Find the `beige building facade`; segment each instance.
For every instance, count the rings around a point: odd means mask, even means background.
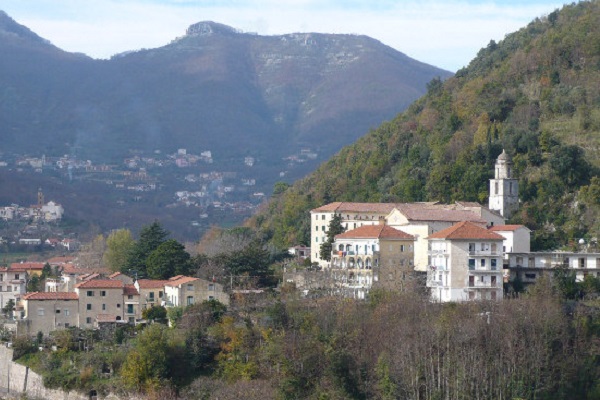
[[[451,227],[435,233],[429,236],[429,266],[427,270],[427,285],[430,289],[432,301],[440,302],[458,302],[470,300],[501,300],[503,296],[503,255],[502,248],[504,237],[470,222],[461,222]]]
[[[53,331],[78,326],[78,311],[79,303],[77,293],[57,292],[33,292],[23,296],[22,303],[23,309],[22,313],[17,320],[17,334],[33,336],[40,332],[46,335]]]

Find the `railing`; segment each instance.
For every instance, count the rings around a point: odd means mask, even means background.
[[[443,285],[443,281],[439,280],[427,280],[427,282],[426,286],[429,287],[442,287]]]
[[[468,251],[469,255],[473,255],[490,256],[499,256],[501,255],[501,251],[495,250],[471,250],[471,249]]]
[[[478,272],[495,272],[500,270],[501,269],[497,267],[499,266],[479,267],[474,266],[470,266],[468,267],[469,271]]]
[[[497,283],[499,282],[469,282],[468,288],[495,288],[502,287]]]

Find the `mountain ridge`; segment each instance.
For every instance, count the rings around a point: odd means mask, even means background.
[[[580,237],[593,236],[600,228],[600,212],[597,194],[600,189],[598,149],[600,145],[600,29],[592,23],[600,18],[600,1],[590,1],[567,6],[533,22],[498,43],[491,41],[469,65],[444,82],[435,79],[428,84],[428,92],[405,111],[344,148],[313,173],[298,182],[276,198],[248,224],[264,231],[277,245],[284,247],[300,243],[309,244],[310,231],[309,209],[335,201],[378,202],[453,201],[461,200],[487,203],[489,180],[492,176],[494,161],[504,148],[513,155],[519,183],[521,207],[511,222],[525,224],[534,230],[532,248],[545,249],[571,245]]]

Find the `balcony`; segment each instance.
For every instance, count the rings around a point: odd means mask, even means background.
[[[432,288],[438,287],[442,287],[444,286],[442,281],[440,280],[427,280],[426,286]]]
[[[475,250],[469,249],[468,251],[469,255],[476,256],[501,256],[501,251],[495,250]]]
[[[478,289],[493,288],[491,289],[499,288],[502,286],[497,283],[499,282],[469,282],[468,288],[473,288]]]

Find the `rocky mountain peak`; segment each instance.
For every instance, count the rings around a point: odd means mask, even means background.
[[[186,35],[191,36],[201,36],[215,34],[234,34],[241,33],[237,30],[229,26],[211,21],[202,21],[197,23],[196,23],[189,26],[186,31]]]

